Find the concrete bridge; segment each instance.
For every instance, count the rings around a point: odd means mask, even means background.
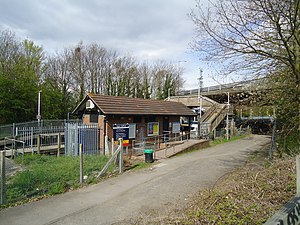
[[[170,101],[180,102],[191,108],[199,108],[201,106],[205,111],[200,120],[200,131],[204,129],[207,132],[213,132],[224,120],[226,117],[228,127],[228,120],[232,121],[233,116],[248,118],[253,118],[253,116],[272,116],[272,107],[268,106],[253,106],[253,101],[258,102],[262,100],[262,95],[268,90],[265,86],[264,79],[253,79],[255,80],[250,80],[225,84],[206,87],[201,88],[199,98],[199,90],[197,89],[186,90],[181,92],[176,96],[172,96],[167,99]],[[257,123],[250,123],[250,125],[256,126]],[[203,128],[202,129],[202,125],[207,127]],[[269,119],[267,123],[271,123]]]
[[[228,94],[229,92],[231,104],[248,105],[250,101],[254,99],[260,98],[263,93],[268,90],[265,86],[263,79],[252,79],[254,80],[249,80],[224,84],[217,85],[205,87],[201,87],[201,96],[207,97],[221,104],[227,103],[228,99]],[[180,97],[184,102],[188,101],[183,98],[194,99],[198,99],[198,89],[189,89],[191,90],[186,90],[179,92],[177,96],[173,96],[170,98],[176,98]]]

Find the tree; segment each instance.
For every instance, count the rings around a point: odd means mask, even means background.
[[[166,99],[169,95],[175,95],[182,87],[183,86],[182,71],[180,68],[175,68],[173,65],[163,61],[158,61],[160,62],[157,62],[153,69],[152,73],[152,82],[151,87],[153,91],[152,93],[152,97],[159,99]]]
[[[52,57],[48,57],[46,61],[46,68],[44,74],[43,80],[41,84],[42,94],[42,100],[43,118],[48,119],[62,119],[66,118],[68,113],[72,111],[76,104],[74,93],[73,90],[77,87],[74,84],[74,80],[71,67],[72,55],[71,50],[65,49],[62,53],[58,53]]]
[[[226,67],[228,74],[236,71],[264,77],[268,79],[265,85],[272,85],[270,88],[274,90],[270,96],[273,100],[278,112],[278,116],[287,127],[281,126],[281,132],[290,135],[297,135],[298,145],[300,147],[300,35],[300,0],[228,0],[222,1],[210,2],[210,8],[204,9],[198,0],[196,9],[191,12],[190,16],[196,27],[198,36],[193,44],[193,48],[200,54],[201,59],[206,60],[223,62]]]
[[[26,40],[21,42],[17,40],[14,34],[8,31],[3,31],[0,35],[0,80],[0,123],[4,124],[7,123],[28,121],[29,120],[35,119],[36,112],[38,87],[40,79],[40,73],[42,70],[43,52],[42,48],[36,45],[32,41]]]

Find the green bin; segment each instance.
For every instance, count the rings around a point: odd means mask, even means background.
[[[145,161],[146,163],[150,163],[154,162],[153,151],[154,153],[153,149],[145,149],[144,151],[145,157]]]

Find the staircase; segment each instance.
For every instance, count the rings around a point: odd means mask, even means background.
[[[229,107],[225,104],[222,104],[216,103],[206,111],[204,115],[201,117],[200,122],[200,134],[204,135],[209,133],[216,129],[219,124],[223,121],[227,114],[227,113],[231,113],[232,109],[231,107],[227,108]]]

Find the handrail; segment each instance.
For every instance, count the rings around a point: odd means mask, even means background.
[[[156,138],[152,141],[154,142],[147,142],[146,140],[139,142],[134,141],[132,148],[138,150],[144,150],[147,146],[147,144],[151,143],[151,146],[154,146],[155,150],[161,149],[159,143],[166,144],[162,149],[167,147],[167,145],[173,142],[173,145],[175,141],[180,142],[188,141],[188,140],[193,132],[185,132],[185,134],[183,134],[173,137],[169,137],[168,141],[164,142],[165,141],[159,141],[159,138]],[[134,147],[137,146],[139,147]],[[161,134],[160,136],[162,136]],[[156,137],[158,137],[157,135]]]
[[[200,122],[205,122],[206,119],[210,118],[210,117],[212,114],[217,108],[217,104],[215,104],[207,110],[205,114],[204,112],[204,115],[200,118]]]
[[[211,126],[211,130],[214,130],[224,118],[226,116],[227,112],[227,107],[224,107],[227,105],[224,105],[219,113],[216,118],[212,121]]]
[[[21,143],[22,145],[22,161],[24,158],[24,152],[25,146],[25,142],[20,140],[8,138],[6,137],[3,139],[6,140],[13,141],[14,147],[16,147],[16,143],[15,145],[16,141],[17,143]],[[11,150],[16,150],[17,156],[18,154],[17,148],[15,149],[8,149]],[[9,148],[6,146],[6,142],[4,148]]]

